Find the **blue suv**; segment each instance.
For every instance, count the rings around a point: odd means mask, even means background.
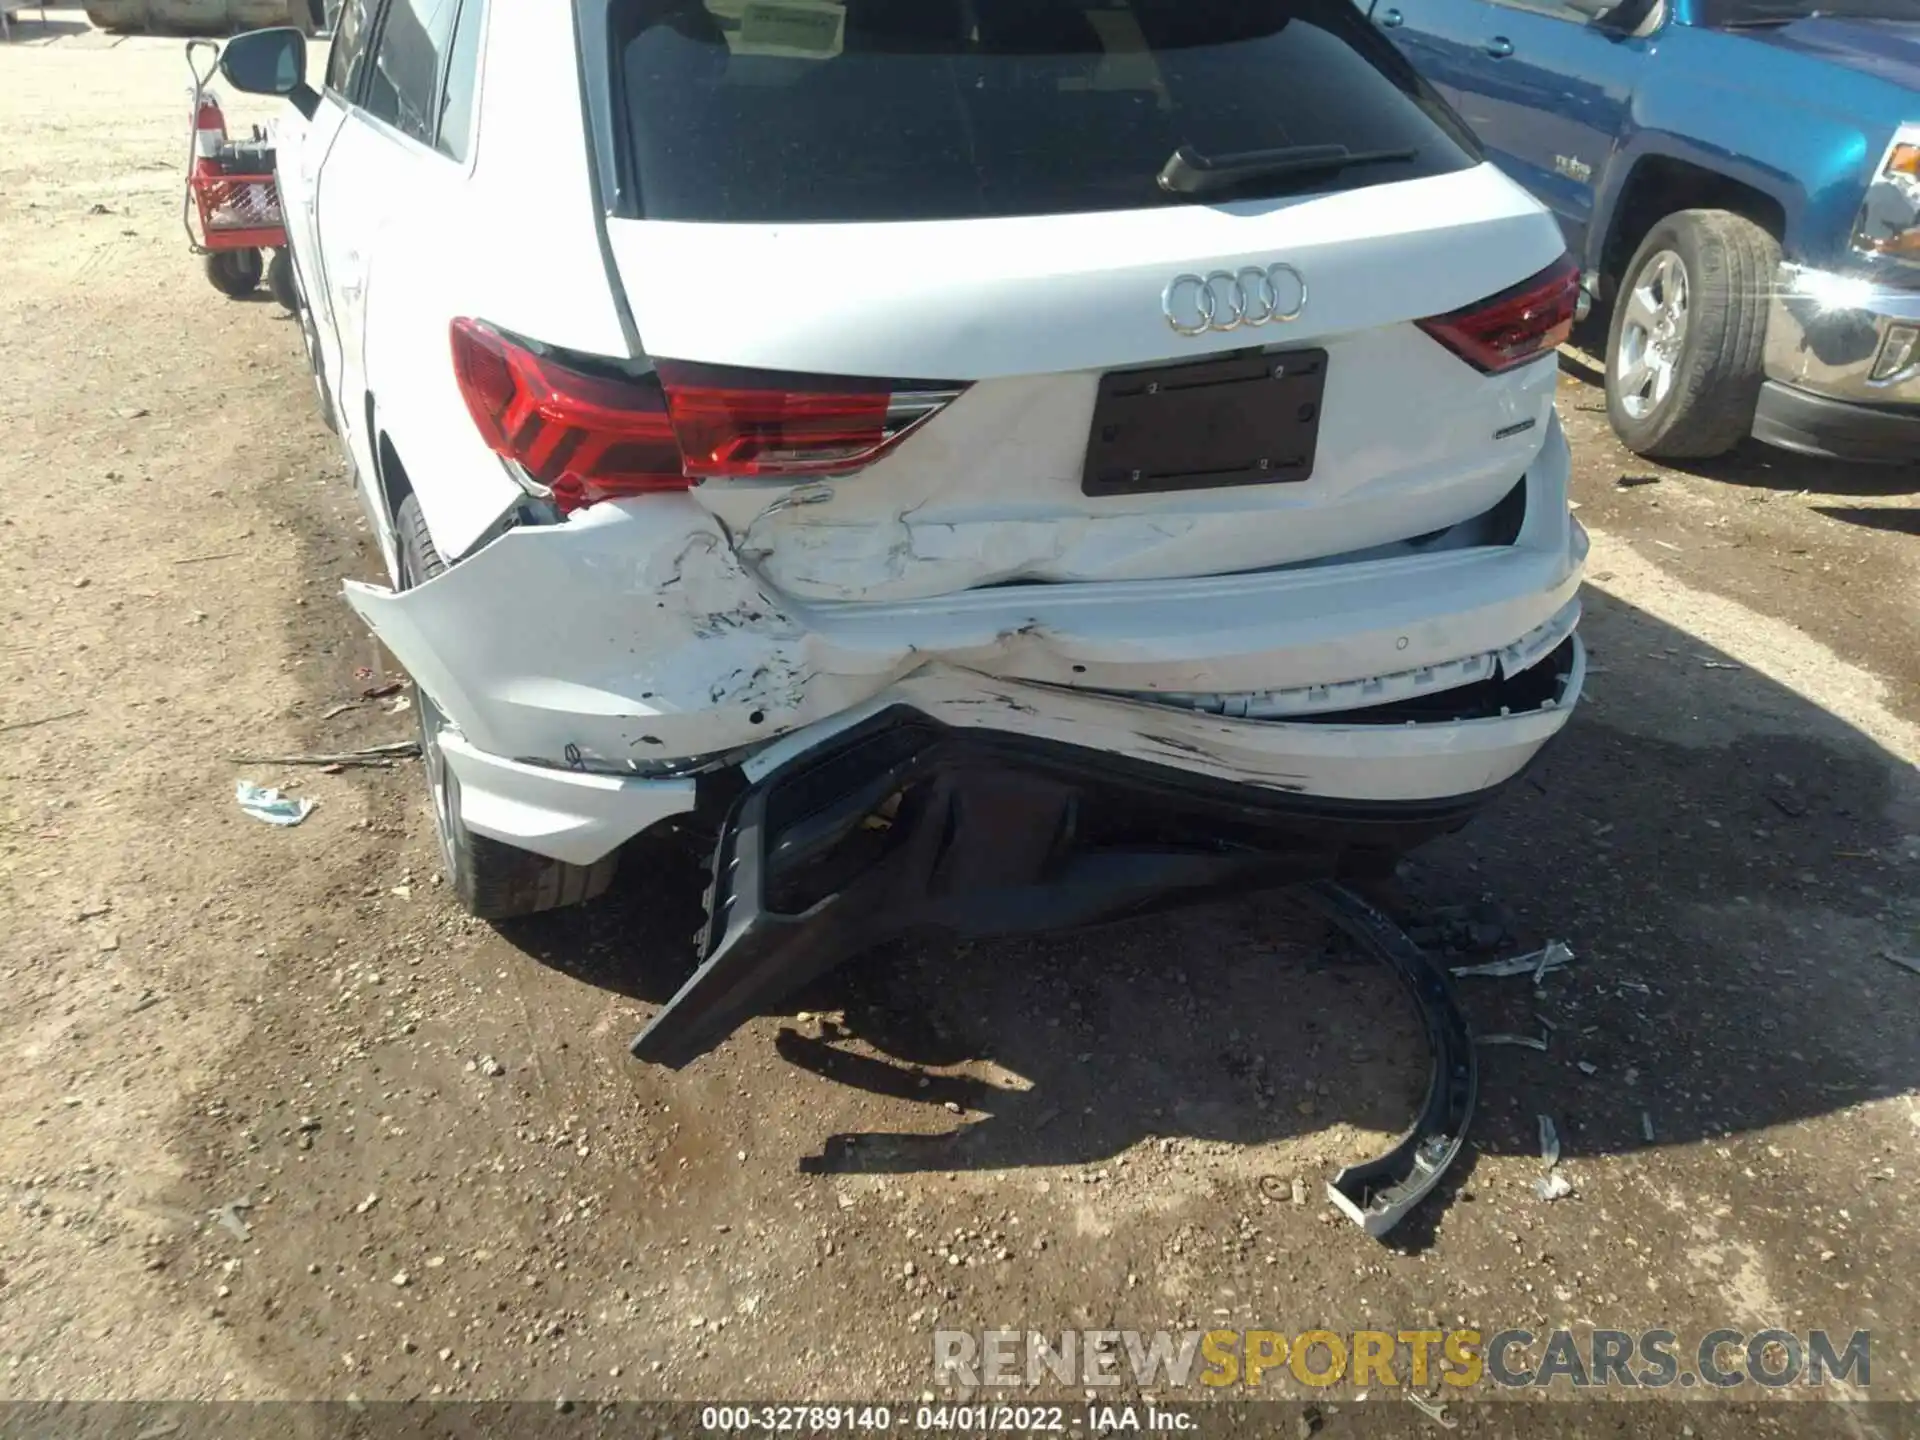
[[[1877,461],[1920,460],[1920,0],[1360,0],[1370,17],[1476,131],[1492,159],[1557,213],[1588,289],[1607,315],[1606,393],[1612,427],[1631,450],[1656,459],[1704,458],[1725,452],[1748,434],[1800,453]]]

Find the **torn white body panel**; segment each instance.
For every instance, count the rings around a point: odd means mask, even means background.
[[[1559,436],[1528,478],[1528,518],[1516,543],[1242,575],[1108,584],[1000,587],[899,604],[810,606],[783,596],[745,565],[707,510],[682,496],[597,506],[561,526],[515,529],[427,584],[402,594],[354,583],[348,599],[473,744],[494,755],[618,771],[754,746],[845,711],[936,660],[1011,680],[1112,692],[1190,694],[1276,691],[1337,684],[1462,661],[1510,645],[1561,613],[1577,591],[1586,540],[1565,509],[1566,450]]]
[[[638,779],[514,762],[480,751],[456,731],[441,729],[438,738],[447,764],[459,781],[460,815],[469,831],[574,864],[591,864],[652,825],[695,808],[695,782],[691,779]]]
[[[937,664],[928,665],[861,703],[763,748],[741,767],[750,780],[761,780],[784,763],[893,706],[906,705],[955,728],[1000,729],[1203,776],[1315,797],[1371,802],[1418,802],[1479,794],[1510,780],[1564,726],[1585,684],[1585,656],[1576,639],[1569,667],[1550,700],[1525,713],[1413,725],[1292,723],[1230,719],[1194,711],[1015,682]],[[461,783],[461,813],[470,829],[503,842],[577,864],[590,864],[656,823],[695,809],[695,780],[611,776],[504,761],[479,751],[455,731],[441,731],[442,746]]]
[[[656,775],[710,757],[797,754],[886,706],[906,703],[950,725],[994,727],[1245,783],[1331,798],[1410,801],[1476,793],[1513,776],[1564,723],[1584,676],[1575,645],[1551,696],[1519,713],[1406,723],[1328,724],[1311,716],[1384,704],[1525,669],[1565,643],[1574,623],[1586,538],[1566,510],[1567,453],[1557,427],[1526,479],[1527,514],[1514,541],[1207,578],[1001,587],[892,603],[810,604],[783,594],[738,554],[710,510],[686,496],[593,506],[562,525],[517,528],[410,592],[350,584],[348,599],[457,727],[448,747],[472,829],[537,852],[583,864],[693,802],[693,781]]]

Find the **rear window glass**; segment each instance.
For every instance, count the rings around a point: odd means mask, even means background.
[[[1413,157],[1247,185],[1239,196],[1348,188],[1459,170],[1476,162],[1472,141],[1349,0],[611,0],[610,15],[615,106],[623,152],[623,210],[659,219],[734,222],[917,220],[1112,210],[1194,202],[1161,191],[1156,176],[1180,145],[1209,157],[1330,144],[1361,152],[1413,150]]]

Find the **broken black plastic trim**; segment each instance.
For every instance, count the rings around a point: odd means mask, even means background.
[[[1338,884],[1319,883],[1306,891],[1332,922],[1370,954],[1393,969],[1418,1007],[1432,1059],[1427,1092],[1416,1123],[1388,1152],[1372,1160],[1341,1169],[1327,1185],[1333,1203],[1376,1239],[1388,1234],[1434,1188],[1461,1151],[1477,1097],[1477,1064],[1471,1030],[1455,999],[1447,975],[1402,930],[1364,900]]]
[[[1380,803],[1336,801],[1240,784],[991,729],[950,729],[907,707],[895,707],[792,761],[737,796],[717,844],[702,965],[631,1045],[635,1057],[679,1069],[720,1043],[744,1020],[848,959],[887,939],[922,932],[972,939],[1073,929],[1229,893],[1333,876],[1381,872],[1414,845],[1464,824],[1495,791],[1437,801]]]

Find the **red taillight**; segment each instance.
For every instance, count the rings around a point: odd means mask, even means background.
[[[1557,348],[1568,339],[1575,319],[1580,286],[1579,265],[1569,256],[1564,256],[1548,268],[1520,284],[1480,302],[1445,315],[1419,321],[1420,328],[1479,370],[1491,374],[1510,370]]]
[[[591,373],[519,345],[480,322],[459,318],[451,328],[454,363],[460,389],[486,443],[551,489],[564,512],[617,496],[685,489],[701,480],[845,474],[871,463],[954,398],[961,386],[781,375],[660,360],[653,376],[635,377]]]
[[[658,379],[590,374],[515,344],[481,322],[457,318],[452,325],[452,353],[457,382],[473,418],[489,448],[521,465],[535,480],[551,489],[560,508],[565,512],[614,497],[687,489],[693,483],[686,477]]]

